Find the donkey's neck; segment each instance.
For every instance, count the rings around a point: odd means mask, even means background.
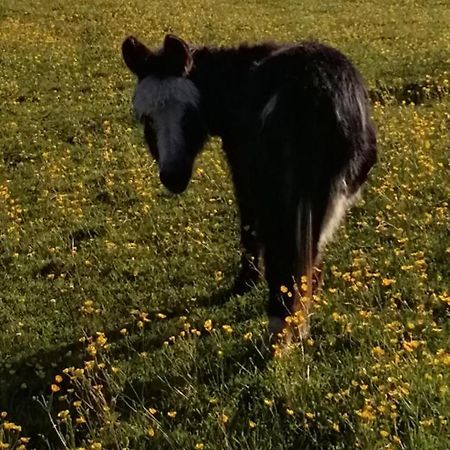
[[[243,123],[245,107],[248,100],[249,77],[253,67],[279,47],[273,44],[263,44],[255,46],[241,46],[237,48],[226,48],[214,49],[206,47],[198,49],[194,52],[194,66],[190,77],[200,91],[202,113],[205,119],[210,134],[218,136],[225,140],[230,140],[240,133]]]

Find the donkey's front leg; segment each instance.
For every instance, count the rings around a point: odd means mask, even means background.
[[[260,274],[259,270],[260,246],[256,233],[256,221],[255,200],[252,194],[253,176],[252,171],[252,167],[249,161],[248,153],[244,147],[224,140],[223,143],[233,181],[235,196],[239,211],[240,227],[240,242],[242,250],[240,271],[234,283],[233,289],[233,293],[238,294],[242,294],[250,290],[256,283]]]
[[[235,281],[233,288],[233,292],[236,294],[243,294],[252,288],[256,283],[260,275],[259,268],[259,245],[256,234],[256,224],[253,216],[243,202],[238,202],[240,210],[240,218],[241,244],[242,250],[240,271]]]

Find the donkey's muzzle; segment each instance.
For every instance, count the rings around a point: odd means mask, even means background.
[[[186,189],[191,177],[192,169],[185,169],[181,170],[160,170],[160,180],[163,185],[171,192],[175,194],[180,194]]]

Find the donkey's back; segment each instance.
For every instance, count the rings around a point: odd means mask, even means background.
[[[253,112],[249,115],[255,122],[251,128],[255,133],[251,138],[260,144],[255,149],[263,158],[270,157],[287,158],[290,166],[301,169],[301,176],[297,176],[297,182],[309,188],[319,181],[344,176],[348,188],[354,193],[365,180],[368,172],[376,160],[376,144],[374,127],[371,119],[367,93],[360,74],[348,59],[336,49],[314,42],[277,49],[258,63],[252,71],[250,81]],[[269,155],[262,154],[264,149]],[[263,144],[269,142],[274,145]]]

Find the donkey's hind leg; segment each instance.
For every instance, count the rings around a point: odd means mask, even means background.
[[[306,335],[308,331],[308,316],[309,312],[307,303],[304,302],[298,287],[300,280],[296,269],[295,232],[287,233],[286,229],[280,230],[280,234],[266,240],[264,256],[265,262],[265,275],[269,289],[268,311],[269,321],[269,333],[272,339],[277,339],[278,335],[288,329],[289,322],[295,317],[296,323],[302,335]]]
[[[331,237],[344,216],[353,199],[348,197],[345,191],[340,188],[326,189],[305,201],[300,201],[300,205],[297,209],[297,215],[284,216],[284,220],[275,220],[267,224],[264,244],[265,250],[266,277],[269,287],[269,332],[275,337],[281,332],[289,341],[293,338],[303,338],[309,333],[309,317],[311,313],[311,304],[312,298],[319,288],[321,279],[321,254],[326,243]],[[282,219],[283,215],[278,214],[278,219]]]
[[[288,341],[295,335],[296,338],[303,338],[309,333],[309,321],[311,297],[315,291],[317,284],[313,282],[313,274],[314,268],[318,262],[318,245],[319,235],[317,227],[321,222],[312,216],[309,236],[306,226],[300,237],[295,217],[285,218],[283,221],[279,215],[274,221],[267,226],[264,240],[265,274],[269,289],[268,313],[269,317],[269,332],[275,340],[281,332]],[[304,248],[299,249],[299,244]],[[309,287],[306,286],[309,281]]]

